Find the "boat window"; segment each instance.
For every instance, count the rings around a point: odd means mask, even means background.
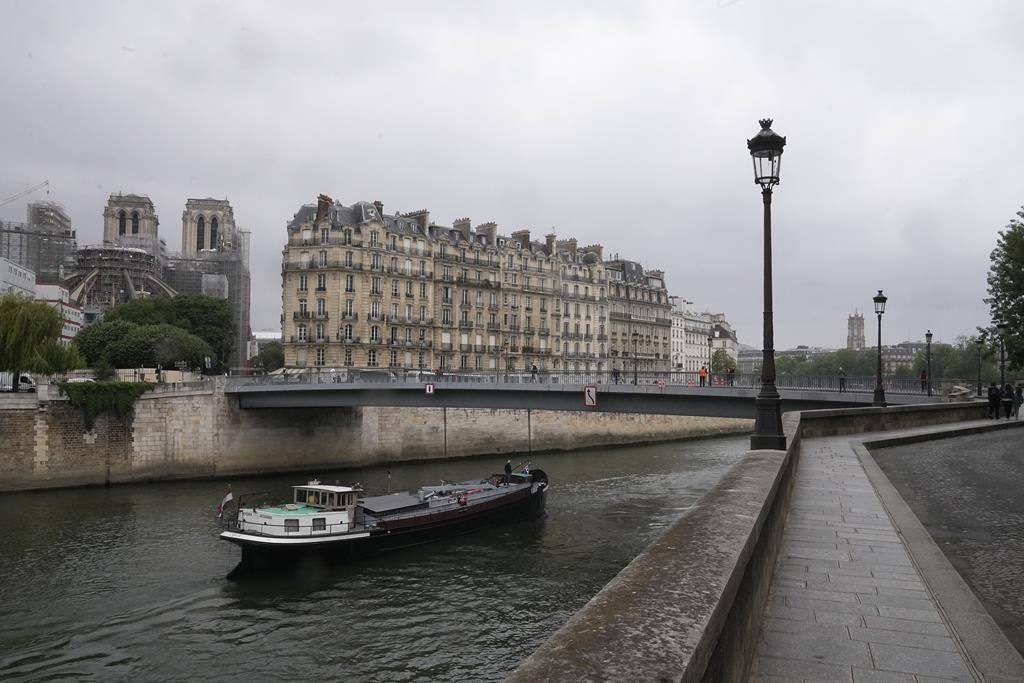
[[[312,531],[326,531],[326,523],[325,518],[312,518]]]
[[[299,519],[284,519],[284,528],[287,533],[298,532],[299,528]]]

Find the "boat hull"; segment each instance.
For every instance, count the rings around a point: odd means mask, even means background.
[[[289,565],[304,557],[314,556],[329,562],[346,562],[360,559],[386,552],[473,532],[483,528],[541,517],[545,509],[547,486],[543,486],[492,503],[468,506],[415,518],[385,520],[377,527],[367,531],[331,536],[297,539],[280,539],[239,532],[225,531],[220,537],[241,547],[241,562],[234,572],[273,568]]]

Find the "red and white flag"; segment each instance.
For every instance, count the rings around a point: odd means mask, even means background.
[[[216,509],[218,518],[222,517],[225,506],[233,499],[233,495],[231,489],[229,488],[222,500]]]

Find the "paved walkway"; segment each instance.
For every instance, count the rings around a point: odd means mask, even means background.
[[[981,679],[943,615],[897,531],[850,442],[868,440],[883,434],[865,434],[804,440],[794,490],[752,677],[756,681],[835,681],[866,682],[954,680],[973,681]],[[884,433],[885,437],[941,429],[935,428]]]

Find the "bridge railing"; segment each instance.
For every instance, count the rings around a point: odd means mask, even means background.
[[[229,386],[300,384],[322,385],[327,384],[376,384],[398,382],[450,384],[531,385],[636,385],[661,388],[676,387],[704,388],[710,390],[721,388],[743,388],[757,390],[761,387],[760,375],[711,373],[703,378],[696,371],[648,372],[539,370],[535,372],[482,370],[449,370],[437,371],[394,368],[346,368],[312,368],[290,369],[283,372],[251,376],[231,376],[227,379]],[[852,376],[844,378],[833,376],[799,376],[781,375],[775,380],[778,389],[858,393],[873,393],[877,380],[874,376]],[[927,394],[927,383],[915,378],[883,376],[882,385],[887,394]],[[947,395],[957,387],[974,388],[975,382],[971,380],[942,378],[932,382],[932,394],[939,396]]]

